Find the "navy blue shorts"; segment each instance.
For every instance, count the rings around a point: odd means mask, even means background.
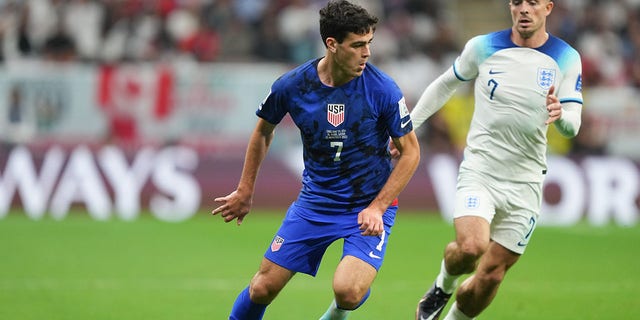
[[[336,215],[334,221],[328,222],[316,222],[303,218],[310,209],[299,207],[295,203],[290,206],[284,219],[270,246],[263,257],[289,270],[315,276],[317,272],[326,249],[336,240],[344,239],[342,257],[349,255],[363,260],[378,270],[383,262],[392,225],[385,223],[385,232],[379,236],[362,236],[357,221],[358,211]],[[393,206],[388,208],[385,214],[394,216],[398,206]]]

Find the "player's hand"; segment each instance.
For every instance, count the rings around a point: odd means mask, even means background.
[[[237,190],[224,197],[219,197],[214,199],[215,202],[221,204],[211,212],[213,216],[214,215],[220,214],[226,223],[233,221],[235,219],[237,219],[237,225],[241,224],[244,218],[249,212],[251,205],[251,196],[242,196]]]
[[[390,139],[389,146],[390,154],[392,159],[397,159],[399,158],[401,154],[400,152],[395,145],[395,144],[392,139]]]
[[[380,212],[374,209],[368,207],[361,211],[358,215],[358,224],[360,225],[359,229],[362,230],[362,235],[367,236],[378,236],[382,234],[384,230],[384,223],[382,217],[383,212]]]
[[[562,114],[562,107],[557,96],[554,95],[555,87],[551,86],[547,95],[546,100],[546,106],[549,116],[545,123],[547,125],[552,123],[561,118]]]

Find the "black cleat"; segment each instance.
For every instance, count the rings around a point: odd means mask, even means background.
[[[428,290],[419,302],[416,312],[416,320],[437,320],[440,316],[452,294],[448,294],[446,293],[434,283],[432,287]]]

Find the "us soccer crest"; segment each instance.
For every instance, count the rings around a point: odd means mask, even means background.
[[[555,81],[556,71],[555,69],[545,68],[539,68],[538,71],[538,84],[542,89],[547,90],[553,85]]]
[[[271,245],[271,251],[274,252],[278,251],[281,247],[284,242],[284,239],[281,237],[277,235],[276,236]]]
[[[328,104],[327,109],[327,121],[335,127],[337,127],[344,122],[345,116],[345,105],[343,104]]]

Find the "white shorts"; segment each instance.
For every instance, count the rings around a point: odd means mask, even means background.
[[[518,254],[523,254],[534,230],[539,216],[542,198],[542,183],[528,183],[498,180],[488,175],[467,170],[461,169],[458,177],[454,218],[466,216],[478,216],[487,220],[490,225],[490,236],[493,241]]]

